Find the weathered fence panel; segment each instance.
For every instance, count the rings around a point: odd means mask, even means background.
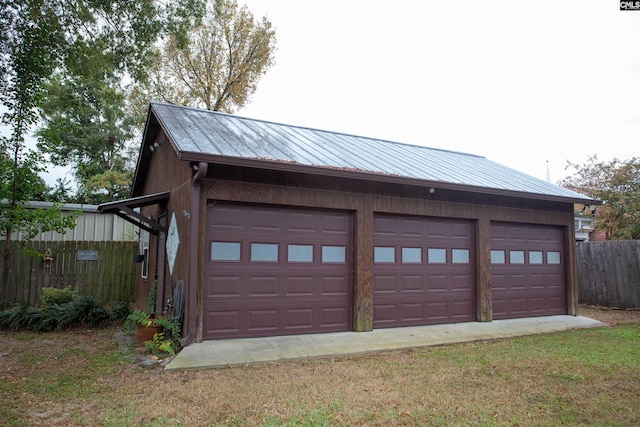
[[[577,260],[579,291],[579,303],[584,304],[617,308],[633,308],[640,309],[640,241],[610,241],[577,243]]]
[[[25,244],[25,248],[44,253],[46,249],[51,249],[52,260],[50,266],[46,266],[43,258],[26,254],[24,250],[16,249],[12,255],[9,279],[7,284],[1,284],[1,289],[7,286],[7,300],[9,304],[16,303],[35,304],[40,301],[42,287],[62,288],[69,286],[81,295],[93,296],[99,303],[108,303],[116,301],[133,301],[135,296],[135,284],[136,264],[132,262],[132,255],[138,254],[138,241],[48,241],[32,241]],[[0,258],[0,272],[2,267],[2,262]]]

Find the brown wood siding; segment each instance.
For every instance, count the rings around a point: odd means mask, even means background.
[[[176,152],[163,133],[159,132],[155,139],[162,141],[162,145],[156,149],[151,155],[151,159],[148,167],[146,179],[144,181],[144,190],[141,194],[152,194],[166,191],[170,191],[183,184],[191,180],[193,171],[189,166],[189,162],[179,160]]]
[[[475,226],[476,234],[475,238],[476,244],[476,298],[477,320],[483,322],[488,322],[492,321],[492,299],[491,276],[491,268],[490,249],[491,245],[490,238],[490,219],[486,207],[479,207],[479,217]]]
[[[373,324],[373,251],[368,248],[373,248],[373,242],[374,216],[372,207],[369,199],[361,199],[362,204],[355,212],[354,240],[355,238],[354,249],[355,261],[354,270],[354,316],[353,320],[354,330],[359,332],[372,330]]]
[[[505,208],[528,209],[537,212],[548,212],[565,213],[567,203],[554,202],[523,198],[516,198],[486,194],[439,189],[434,186],[434,193],[430,193],[426,187],[375,182],[355,179],[335,178],[330,178],[309,174],[293,173],[263,169],[252,169],[240,168],[227,165],[212,165],[206,178],[212,179],[288,187],[334,190],[346,193],[369,194],[385,197],[392,197],[405,199],[426,200],[441,202],[451,202],[490,206],[498,208]]]
[[[171,276],[166,262],[159,272],[157,263],[159,254],[166,261],[165,237],[151,235],[149,243],[149,273],[147,279],[142,278],[138,267],[136,289],[136,305],[140,308],[146,308],[147,296],[157,273],[162,283],[158,290],[157,305],[159,311],[163,309],[171,290],[171,277],[175,280],[187,280],[188,274],[190,215],[190,199],[192,171],[188,162],[180,161],[175,151],[162,132],[158,132],[155,139],[162,141],[162,145],[152,152],[142,194],[152,194],[167,191],[172,192],[166,206],[154,205],[141,208],[141,213],[146,216],[158,219],[161,215],[165,215],[166,227],[170,224],[172,213],[176,215],[180,239],[180,243],[174,269],[173,276]]]

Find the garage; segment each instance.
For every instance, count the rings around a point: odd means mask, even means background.
[[[562,227],[527,224],[493,223],[491,227],[491,258],[493,319],[503,319],[567,314],[567,298],[565,274],[564,232]]]
[[[366,332],[381,328],[468,322],[490,322],[495,319],[577,313],[578,291],[575,260],[574,204],[597,205],[601,202],[510,168],[478,155],[280,123],[167,104],[151,103],[130,198],[102,205],[99,211],[127,217],[145,232],[148,251],[144,271],[140,267],[136,287],[136,307],[143,307],[154,288],[161,306],[179,282],[184,284],[184,309],[181,340],[183,346],[210,340],[345,331]]]
[[[446,218],[427,218],[377,214],[374,219],[374,328],[409,326],[476,321],[473,225],[471,221]]]
[[[349,212],[244,204],[210,202],[207,207],[206,238],[207,255],[204,271],[203,320],[203,339],[211,339],[268,336],[343,331],[352,330],[352,218]]]

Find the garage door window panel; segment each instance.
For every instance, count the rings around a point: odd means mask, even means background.
[[[547,254],[547,264],[560,264],[561,262],[560,252],[558,251],[548,251]]]
[[[469,258],[470,258],[468,249],[452,249],[452,263],[455,264],[468,264],[469,262]]]
[[[236,261],[236,262],[241,260],[241,243],[237,242],[211,242],[211,260],[214,261]]]
[[[525,262],[525,258],[524,251],[520,250],[512,250],[509,252],[510,264],[524,264]]]
[[[251,243],[251,262],[278,262],[278,244],[264,243]]]
[[[536,265],[543,264],[543,252],[541,251],[529,251],[529,264]]]
[[[422,263],[422,248],[402,247],[402,263],[409,264],[418,264]]]
[[[313,263],[313,245],[307,245],[289,244],[287,248],[287,257],[288,262],[293,263]]]
[[[506,261],[505,255],[505,251],[503,250],[491,250],[491,264],[505,264],[505,259]]]
[[[431,264],[446,264],[447,260],[446,255],[446,249],[440,248],[428,248],[428,263]]]
[[[337,263],[342,264],[346,263],[346,246],[322,246],[322,263]]]
[[[395,263],[395,247],[374,247],[374,263]]]

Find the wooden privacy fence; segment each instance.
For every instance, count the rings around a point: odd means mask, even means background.
[[[616,308],[635,308],[640,309],[640,241],[610,241],[577,243],[577,258],[579,293],[579,300],[581,304],[595,305]]]
[[[62,241],[44,242],[33,241],[25,243],[25,248],[45,253],[46,249],[50,249],[52,258],[49,268],[41,257],[29,256],[24,250],[16,249],[12,255],[9,279],[7,284],[1,284],[2,288],[6,287],[8,304],[16,303],[39,304],[42,287],[62,288],[69,286],[80,294],[94,297],[98,302],[104,304],[117,301],[133,301],[135,294],[136,265],[132,260],[132,256],[138,253],[138,242],[126,241],[103,241],[99,242],[79,241]],[[0,258],[0,269],[3,262]],[[1,295],[6,290],[2,289]]]

